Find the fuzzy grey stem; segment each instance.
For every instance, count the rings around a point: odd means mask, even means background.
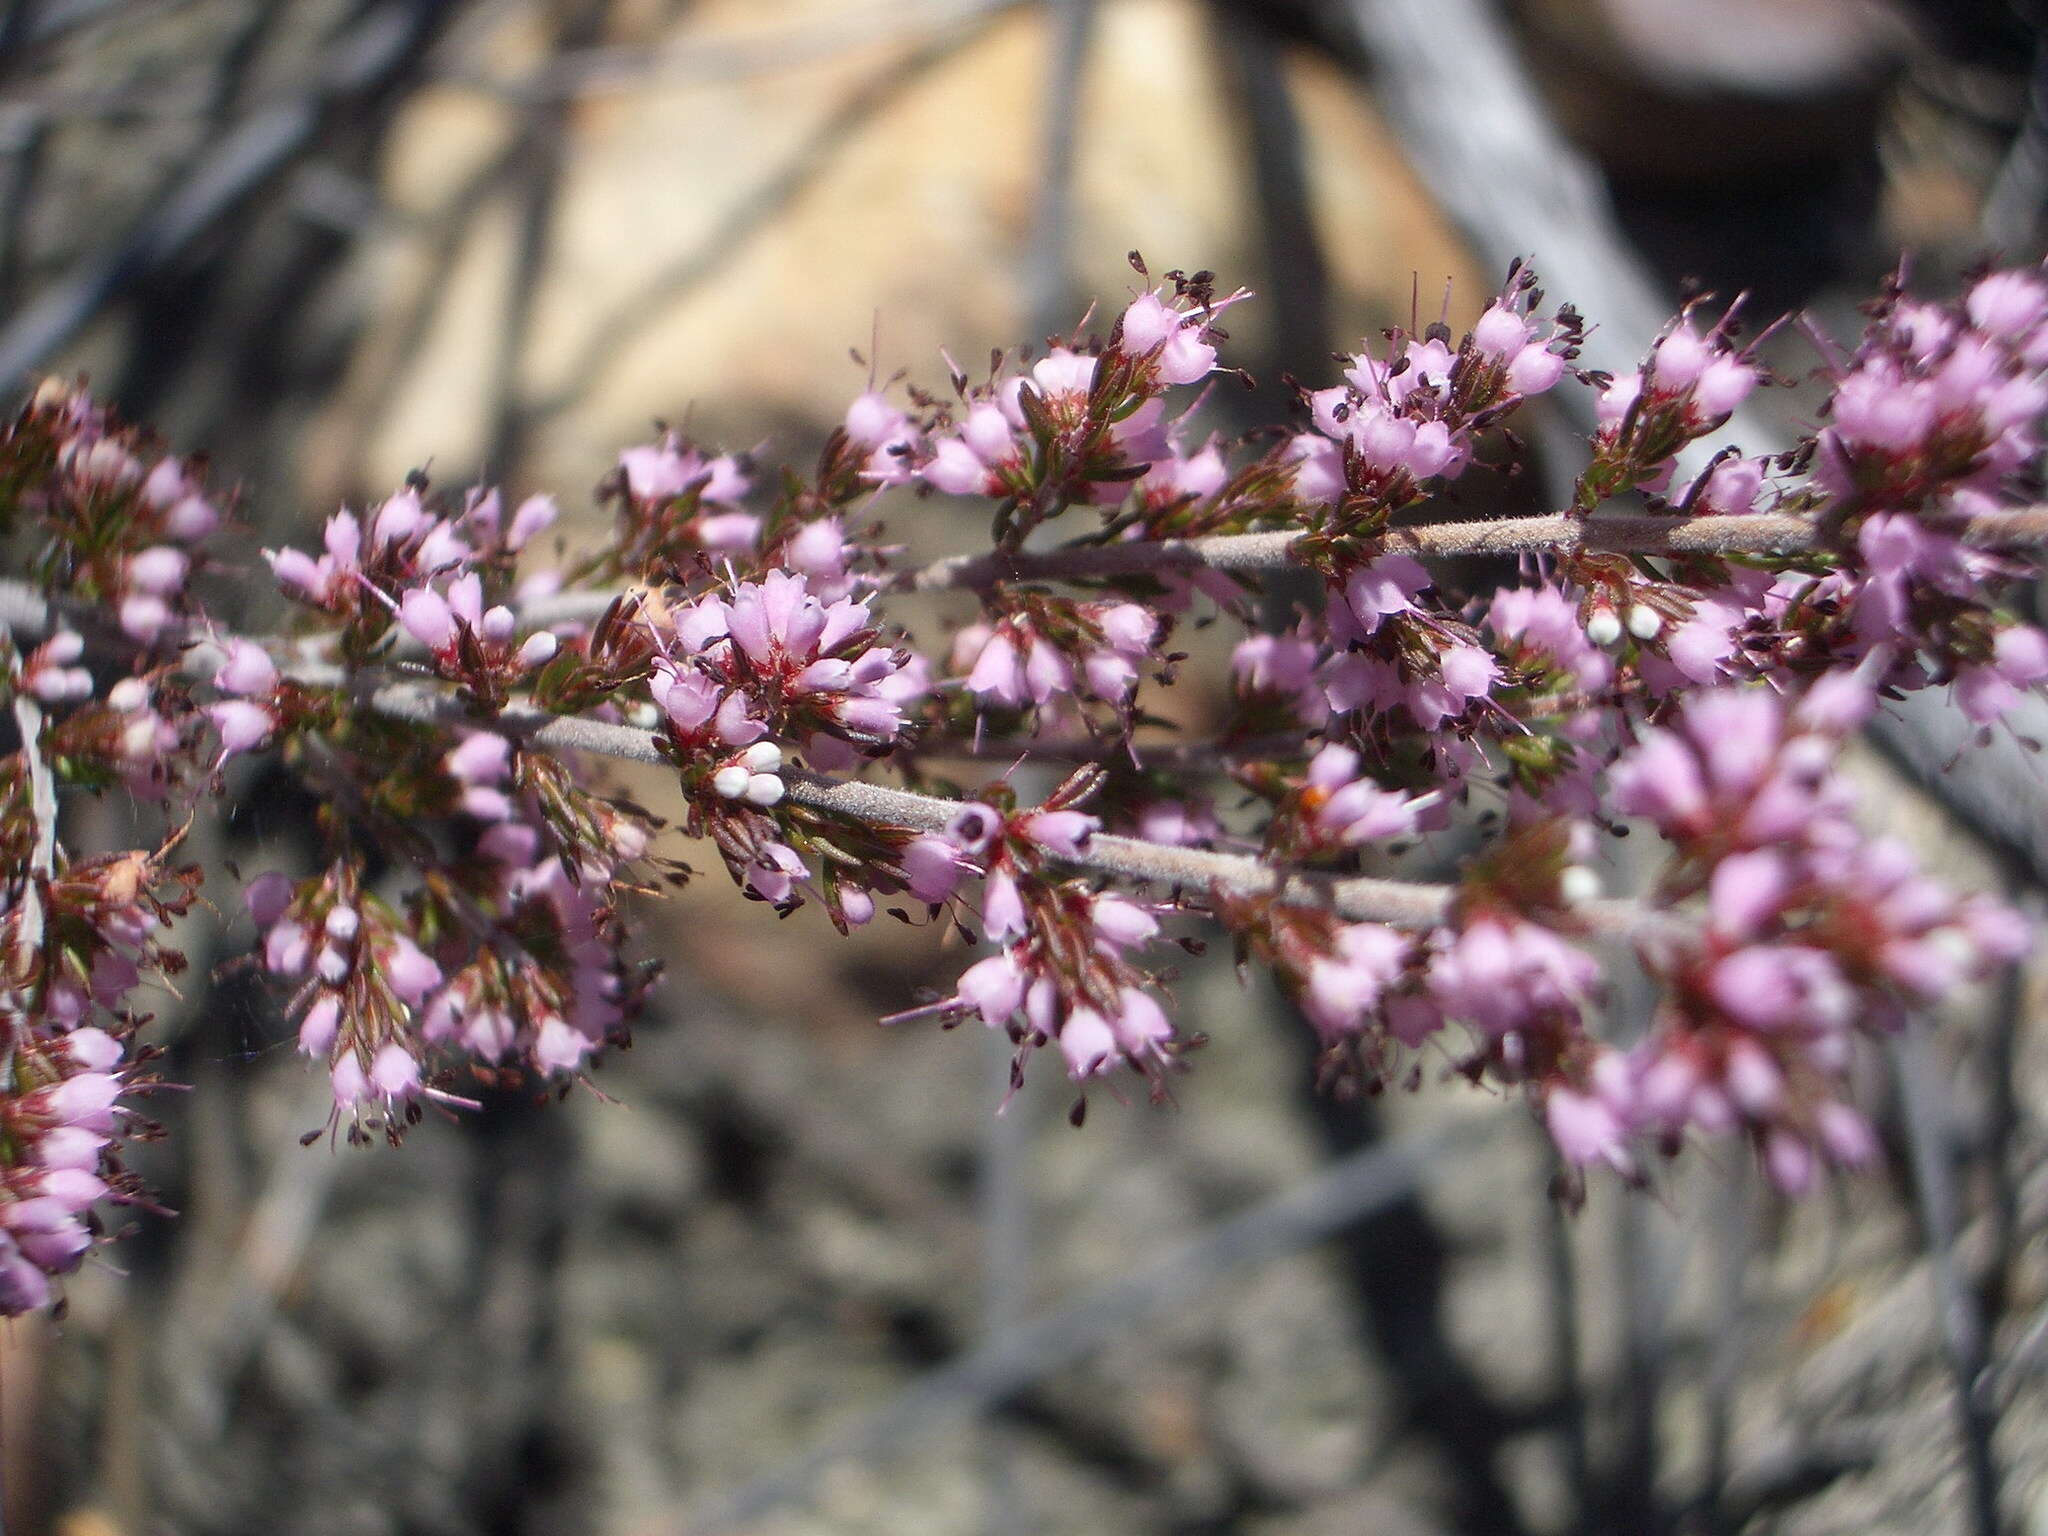
[[[1280,890],[1290,902],[1329,909],[1346,918],[1427,929],[1444,921],[1454,893],[1452,887],[1361,877],[1341,879],[1298,873],[1287,877],[1249,856],[1186,848],[1104,833],[1091,838],[1074,863],[1102,873],[1189,891],[1216,889],[1238,897]],[[959,810],[958,803],[859,781],[834,781],[807,775],[789,776],[789,795],[794,802],[859,820],[929,832],[940,831]]]
[[[1796,553],[1822,549],[1826,535],[1812,518],[1784,513],[1700,516],[1616,514],[1587,517],[1557,514],[1389,529],[1383,538],[1386,551],[1424,558],[1589,551],[1647,555]],[[1051,551],[949,557],[905,575],[899,582],[912,589],[986,588],[1003,581],[1080,578],[1206,568],[1228,572],[1269,570],[1297,564],[1295,549],[1303,534],[1273,532],[1179,540],[1140,541]],[[1950,527],[1967,545],[1987,549],[2036,548],[2048,542],[2048,507],[1955,520]]]
[[[1239,897],[1278,890],[1291,903],[1326,908],[1347,919],[1426,929],[1445,921],[1455,892],[1452,887],[1365,877],[1337,878],[1306,873],[1283,875],[1252,857],[1165,845],[1102,833],[1091,839],[1074,863],[1077,867],[1171,888],[1201,891],[1216,889]],[[428,686],[401,683],[374,688],[363,697],[369,708],[394,719],[441,724],[471,720],[481,729],[499,729],[525,743],[553,751],[572,750],[648,764],[664,764],[655,733],[621,725],[557,715],[530,707],[508,707],[492,718],[478,717],[456,696]],[[929,833],[942,831],[960,810],[960,802],[857,780],[840,780],[791,770],[785,777],[790,802],[853,820]],[[309,686],[335,686],[341,670],[326,664],[304,664],[286,669],[292,678]]]

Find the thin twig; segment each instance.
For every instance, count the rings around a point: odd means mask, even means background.
[[[1175,846],[1106,833],[1093,836],[1070,863],[1078,867],[1172,889],[1199,892],[1215,889],[1237,896],[1276,893],[1286,902],[1332,911],[1348,919],[1412,928],[1435,927],[1447,918],[1455,894],[1452,887],[1361,876],[1341,877],[1302,871],[1277,871],[1253,857]],[[361,696],[362,705],[387,717],[425,724],[464,722],[499,731],[549,751],[575,751],[652,765],[666,765],[655,732],[515,705],[485,718],[450,691],[402,682],[370,689]],[[863,781],[843,780],[792,770],[785,773],[789,802],[864,823],[922,832],[942,832],[960,811],[960,802]],[[1636,908],[1621,902],[1591,902],[1577,910],[1598,928],[1625,927],[1636,919]],[[323,663],[287,667],[287,675],[308,686],[333,687],[343,682],[341,668]],[[219,664],[216,653],[188,666],[200,674]]]
[[[1566,513],[1433,524],[1386,531],[1386,551],[1427,559],[1487,555],[1556,554],[1580,550],[1651,555],[1705,554],[1754,555],[1814,553],[1827,545],[1813,520],[1785,513],[1695,517],[1647,514],[1605,514],[1583,519]],[[1198,569],[1257,572],[1299,568],[1293,552],[1303,533],[1271,532],[1187,539],[1144,540],[1007,554],[960,554],[881,578],[884,590],[984,590],[1002,582],[1080,579]],[[1990,550],[2036,549],[2048,543],[2048,505],[1955,520],[1947,529],[1969,547]],[[614,592],[568,591],[526,603],[519,611],[534,627],[591,622],[619,596]],[[0,583],[0,601],[21,602]]]
[[[1729,1517],[1735,1396],[1747,1354],[1746,1307],[1746,1275],[1753,1230],[1750,1200],[1752,1177],[1748,1160],[1736,1157],[1723,1172],[1712,1221],[1716,1230],[1715,1327],[1711,1357],[1704,1386],[1705,1450],[1699,1503],[1708,1536],[1732,1536],[1736,1528]]]
[[[1813,518],[1781,513],[1710,516],[1614,514],[1585,517],[1556,513],[1388,529],[1384,536],[1384,550],[1421,558],[1558,553],[1582,550],[1634,554],[1766,554],[1825,550],[1829,536]],[[1274,570],[1296,565],[1295,548],[1307,535],[1289,531],[1175,540],[1147,540],[1048,551],[951,556],[899,577],[899,584],[914,590],[985,588],[1004,581],[1083,578],[1201,568],[1233,572]],[[1954,520],[1950,530],[1968,546],[1987,549],[2037,547],[2048,540],[2048,506]]]
[[[1981,212],[1979,228],[1985,240],[2020,255],[2034,248],[2048,198],[2048,36],[2044,36],[2036,45],[2023,120],[1988,191]]]
[[[1961,1442],[1974,1536],[1999,1536],[1999,1475],[1993,1450],[1997,1413],[1984,1324],[1956,1266],[1955,1243],[1959,1216],[1950,1160],[1949,1131],[1939,1074],[1924,1032],[1909,1029],[1892,1042],[1891,1055],[1904,1112],[1916,1198],[1929,1257],[1939,1331],[1956,1392],[1958,1436]]]
[[[1393,1204],[1440,1170],[1463,1164],[1473,1142],[1496,1131],[1505,1119],[1491,1114],[1417,1143],[1376,1146],[1239,1215],[1225,1219],[1176,1251],[1134,1269],[1046,1317],[1016,1326],[920,1379],[888,1404],[684,1522],[684,1530],[699,1536],[747,1525],[778,1506],[802,1496],[820,1472],[841,1459],[869,1459],[900,1448],[911,1435],[948,1419],[983,1411],[1115,1338],[1148,1312],[1187,1301],[1229,1272],[1306,1248]]]
[[[1331,333],[1328,270],[1321,244],[1303,128],[1289,86],[1283,44],[1266,9],[1233,0],[1209,0],[1214,52],[1243,124],[1246,166],[1257,207],[1256,225],[1264,277],[1262,291],[1272,296],[1273,328],[1265,376],[1276,379],[1290,373],[1306,378],[1326,361]]]
[[[1080,92],[1096,15],[1096,0],[1046,0],[1052,41],[1045,105],[1043,156],[1033,230],[1025,260],[1024,282],[1027,322],[1034,339],[1062,329],[1069,303],[1068,243],[1072,219],[1073,181],[1080,113]]]
[[[1555,1382],[1566,1475],[1580,1522],[1589,1522],[1596,1502],[1588,1433],[1586,1396],[1579,1363],[1583,1352],[1579,1319],[1579,1293],[1573,1235],[1579,1227],[1574,1214],[1555,1193],[1557,1183],[1570,1172],[1553,1145],[1539,1145],[1536,1164],[1544,1176],[1540,1196],[1545,1207],[1545,1256],[1551,1329],[1552,1375]]]

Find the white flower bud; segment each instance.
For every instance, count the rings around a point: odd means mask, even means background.
[[[540,631],[528,637],[519,650],[519,660],[524,667],[531,669],[545,664],[555,656],[559,648],[559,640],[552,632]]]
[[[785,785],[781,778],[771,773],[756,773],[749,778],[744,791],[745,797],[752,804],[763,807],[771,806],[779,802],[785,794]]]
[[[1959,971],[1967,973],[1980,962],[1980,954],[1966,933],[1953,926],[1944,926],[1931,930],[1926,937],[1927,944]]]
[[[752,776],[747,768],[737,764],[732,764],[718,770],[712,780],[712,787],[717,794],[726,799],[739,799],[747,794]]]
[[[124,678],[115,684],[108,693],[107,702],[110,707],[122,714],[135,713],[148,707],[151,701],[151,691],[147,682],[140,678]]]
[[[1601,881],[1592,869],[1582,865],[1570,865],[1563,870],[1560,879],[1560,891],[1566,901],[1574,905],[1586,903],[1597,899],[1602,893]]]
[[[1619,640],[1622,630],[1620,621],[1611,609],[1603,607],[1594,612],[1587,621],[1586,632],[1590,642],[1600,647],[1611,646]]]
[[[324,925],[326,933],[337,942],[345,943],[354,938],[360,927],[360,919],[355,909],[345,905],[335,905],[326,915]]]
[[[1647,641],[1656,637],[1663,629],[1663,618],[1656,610],[1646,605],[1638,604],[1631,608],[1627,623],[1628,631],[1638,640]]]
[[[739,760],[754,773],[773,774],[782,767],[783,755],[779,746],[772,742],[762,741],[748,747]]]
[[[659,726],[662,717],[656,706],[649,702],[641,702],[632,706],[627,712],[628,723],[642,730],[653,730]]]

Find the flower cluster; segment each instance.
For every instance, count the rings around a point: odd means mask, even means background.
[[[1078,880],[1056,878],[1048,859],[1080,857],[1100,829],[1100,819],[1072,807],[1086,794],[1087,781],[1075,779],[1037,808],[1007,812],[988,804],[970,803],[951,821],[944,835],[964,864],[984,876],[980,909],[983,936],[1000,948],[965,970],[955,995],[937,1008],[950,1016],[977,1016],[987,1027],[1004,1029],[1016,1050],[1013,1081],[1021,1082],[1025,1063],[1038,1048],[1056,1043],[1070,1077],[1079,1084],[1124,1068],[1140,1073],[1163,1093],[1164,1072],[1176,1058],[1176,1032],[1155,994],[1157,978],[1134,959],[1161,933],[1157,915],[1136,901]]]
[[[1853,824],[1848,795],[1828,771],[1843,733],[1872,705],[1852,674],[1824,680],[1791,712],[1767,691],[1713,691],[1690,698],[1671,726],[1653,729],[1612,771],[1616,808],[1652,822],[1678,854],[1659,895],[1663,905],[1703,897],[1706,920],[1644,941],[1645,958],[1664,986],[1665,1003],[1650,1037],[1601,1079],[1601,1102],[1622,1127],[1673,1141],[1690,1127],[1715,1135],[1740,1127],[1756,1140],[1773,1179],[1791,1193],[1811,1184],[1816,1156],[1849,1166],[1868,1160],[1875,1139],[1841,1093],[1854,1035],[1895,1031],[1909,1014],[2025,951],[2029,938],[2013,912],[1992,902],[1959,899],[1919,873],[1911,855],[1894,840],[1865,841]],[[1579,1147],[1592,1111],[1578,1111]]]
[[[1033,709],[1043,717],[1063,715],[1078,696],[1121,708],[1130,702],[1143,666],[1156,655],[1156,642],[1166,624],[1147,607],[1129,601],[1080,603],[1024,593],[1007,613],[960,629],[954,641],[952,660],[963,686],[979,708]]]
[[[1509,416],[1523,401],[1557,387],[1576,355],[1581,337],[1578,320],[1567,309],[1544,321],[1534,315],[1541,301],[1532,272],[1517,266],[1503,292],[1456,345],[1447,325],[1432,325],[1420,337],[1391,332],[1386,356],[1362,352],[1351,358],[1342,383],[1305,394],[1313,429],[1294,435],[1284,450],[1297,496],[1310,506],[1315,524],[1335,536],[1358,536],[1382,528],[1390,514],[1423,498],[1437,483],[1456,478],[1477,454],[1481,433]]]
[[[377,1129],[394,1139],[419,1118],[422,1102],[464,1105],[456,1091],[467,1077],[486,1083],[572,1079],[607,1044],[619,1043],[653,973],[626,960],[615,887],[649,850],[654,829],[643,815],[585,792],[558,765],[519,751],[502,735],[483,729],[468,734],[422,777],[442,788],[441,809],[482,824],[471,856],[397,905],[366,889],[361,864],[346,858],[300,882],[273,871],[254,880],[245,894],[269,974],[291,984],[300,1050],[330,1067],[337,1125],[346,1122],[351,1140]]]
[[[87,858],[11,888],[0,911],[0,958],[7,990],[0,1014],[10,1045],[0,1072],[0,1316],[35,1309],[53,1300],[57,1280],[80,1265],[103,1227],[99,1209],[109,1203],[143,1201],[142,1190],[121,1164],[122,1143],[150,1130],[131,1100],[150,1081],[132,1036],[148,1020],[137,997],[147,978],[164,978],[183,969],[184,956],[164,942],[166,929],[189,909],[199,872],[167,866],[162,856],[136,852]],[[10,778],[4,815],[10,840],[22,829],[24,785]]]
[[[198,570],[198,547],[223,522],[220,508],[205,492],[197,465],[162,453],[146,436],[121,427],[82,391],[51,380],[42,387],[8,431],[4,450],[22,490],[0,514],[0,527],[11,530],[31,518],[45,540],[37,578],[111,615],[123,635],[145,649],[174,639],[197,611],[188,585]]]

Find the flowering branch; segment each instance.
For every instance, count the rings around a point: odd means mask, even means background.
[[[298,632],[271,644],[221,632],[196,597],[224,511],[197,471],[64,386],[46,386],[0,438],[0,532],[34,554],[19,580],[0,580],[0,682],[23,739],[0,767],[0,1314],[42,1307],[98,1236],[98,1206],[144,1198],[119,1161],[147,1088],[137,987],[184,965],[167,938],[210,872],[172,858],[238,755],[273,752],[315,791],[318,862],[254,879],[242,895],[299,1046],[331,1080],[330,1134],[398,1141],[430,1105],[465,1109],[474,1083],[567,1087],[625,1040],[658,969],[633,955],[625,897],[688,877],[660,842],[672,830],[711,846],[745,896],[784,913],[812,902],[843,932],[889,910],[986,946],[944,996],[900,1015],[1002,1030],[1018,1074],[1050,1048],[1080,1091],[1133,1075],[1162,1097],[1188,1046],[1169,1014],[1162,919],[1210,925],[1294,999],[1316,1035],[1324,1081],[1375,1086],[1412,1077],[1420,1051],[1525,1094],[1568,1162],[1641,1180],[1693,1135],[1742,1135],[1788,1193],[1874,1153],[1848,1085],[1854,1050],[2028,945],[2014,913],[1927,881],[1897,844],[1864,836],[1833,762],[1880,702],[1936,686],[1987,727],[2048,678],[2048,638],[2022,616],[2048,537],[2037,471],[2048,413],[2048,275],[1991,272],[1947,306],[1886,292],[1857,350],[1832,360],[1819,429],[1789,454],[1722,454],[1684,483],[1677,462],[1770,381],[1727,315],[1690,307],[1630,374],[1581,368],[1585,323],[1517,265],[1467,333],[1394,333],[1302,399],[1296,429],[1233,448],[1168,409],[1218,369],[1224,295],[1209,273],[1150,275],[1108,330],[899,405],[874,389],[855,400],[812,471],[760,494],[755,465],[669,436],[625,451],[602,491],[619,524],[599,554],[550,570],[529,557],[557,506],[478,487],[447,503],[419,483],[325,521],[318,548],[264,551]],[[1596,426],[1567,508],[1546,516],[1413,525],[1468,465],[1520,451],[1507,425],[1533,395],[1583,388]],[[870,519],[889,494],[964,498],[990,512],[991,548],[904,571]],[[57,788],[161,807],[156,846],[85,853],[65,845]],[[1245,626],[1217,689],[1175,711],[1176,628],[1200,613]],[[1603,949],[1625,944],[1662,993],[1647,1034],[1625,1047],[1603,1034]],[[1632,823],[1657,833],[1668,856],[1640,894],[1602,895],[1601,840]],[[890,621],[892,595],[965,589],[979,611],[937,648]],[[1379,858],[1456,829],[1478,845],[1442,885],[1369,877]],[[1248,624],[1250,576],[1289,565],[1315,572],[1318,592],[1277,631]],[[586,776],[591,756],[662,767],[674,783],[665,820]],[[1467,596],[1440,591],[1425,559],[1521,555],[1515,584]],[[1066,774],[1033,805],[1007,783],[943,778],[993,756]],[[1166,720],[1204,721],[1167,748],[1147,744]]]
[[[1834,537],[1815,517],[1791,513],[1693,516],[1607,513],[1589,517],[1560,514],[1436,523],[1386,529],[1380,538],[1385,552],[1421,559],[1591,552],[1642,555],[1710,554],[1763,556],[1829,550]],[[945,557],[904,575],[902,584],[912,590],[987,589],[1005,582],[1102,577],[1200,569],[1233,573],[1270,571],[1299,565],[1308,534],[1274,532],[1181,539],[1144,540],[1005,554]],[[1955,519],[1948,532],[1968,548],[2011,551],[2034,550],[2048,544],[2048,507],[2037,506]]]
[[[1288,903],[1328,910],[1348,919],[1422,928],[1442,922],[1453,896],[1452,887],[1363,877],[1336,879],[1276,869],[1254,858],[1156,843],[1100,832],[1078,843],[1060,862],[1081,869],[1196,893],[1213,890],[1240,897],[1274,893]],[[962,802],[871,783],[793,772],[783,775],[789,802],[886,831],[941,833],[961,814]],[[527,746],[553,752],[573,751],[653,765],[667,764],[657,732],[510,706],[497,714],[492,725]],[[473,718],[460,699],[446,692],[409,684],[391,684],[365,692],[361,701],[374,712],[418,724],[447,724]],[[286,674],[315,687],[340,681],[338,668],[301,666]]]

